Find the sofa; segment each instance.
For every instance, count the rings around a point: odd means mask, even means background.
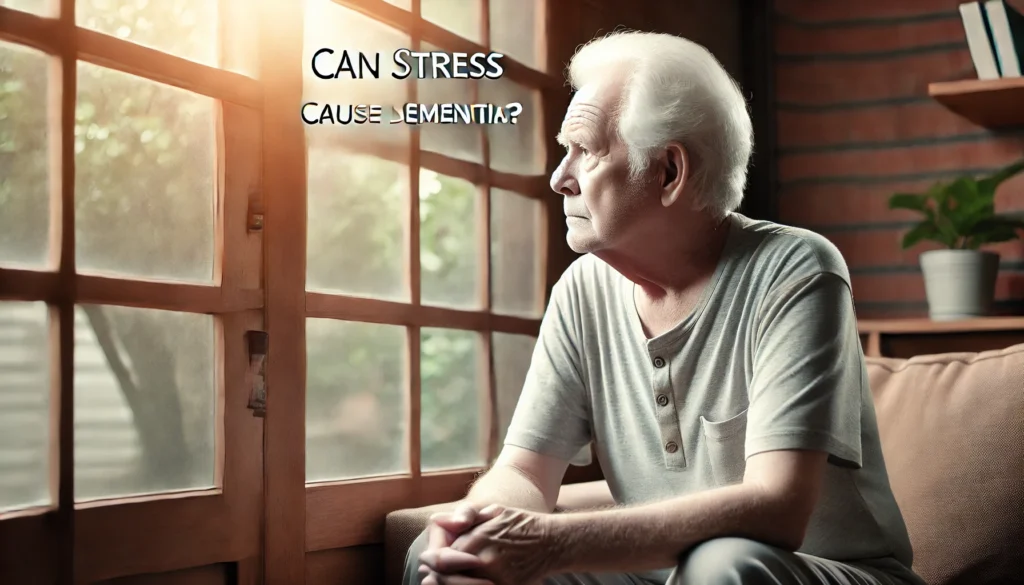
[[[1024,582],[1024,343],[1004,349],[971,353],[948,353],[916,356],[908,359],[866,357],[884,453],[893,491],[903,513],[915,553],[914,570],[931,585],[1009,585]],[[406,551],[433,512],[450,508],[449,503],[429,507],[395,511],[386,516],[385,553],[387,585],[399,584]]]

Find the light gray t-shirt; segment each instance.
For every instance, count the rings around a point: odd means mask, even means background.
[[[741,482],[747,456],[782,449],[813,449],[830,453],[822,492],[800,552],[841,561],[880,559],[911,567],[912,552],[903,519],[891,491],[879,441],[876,419],[857,329],[848,271],[841,254],[830,242],[816,233],[732,214],[728,222],[729,235],[716,271],[691,315],[664,334],[647,340],[635,308],[632,283],[592,254],[577,259],[554,286],[522,394],[504,443],[569,460],[591,441],[616,503],[628,505],[654,501]]]

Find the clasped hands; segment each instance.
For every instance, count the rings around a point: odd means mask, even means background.
[[[421,585],[534,585],[551,572],[554,558],[548,523],[549,515],[495,505],[482,507],[469,503],[461,503],[453,512],[436,514],[431,517],[427,530],[428,545],[420,557],[419,573],[425,576]]]

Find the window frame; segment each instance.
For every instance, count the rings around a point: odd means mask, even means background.
[[[421,149],[419,132],[411,132],[408,148],[363,143],[350,151],[408,164],[410,197],[405,224],[406,241],[405,268],[411,295],[407,303],[332,293],[301,291],[294,288],[294,280],[305,282],[306,200],[301,201],[302,209],[290,209],[291,224],[278,226],[279,238],[291,237],[293,243],[268,241],[268,250],[278,244],[293,246],[284,258],[303,257],[301,269],[296,263],[275,268],[267,265],[270,322],[282,307],[273,301],[275,293],[285,286],[283,275],[275,282],[279,270],[291,270],[288,297],[302,296],[302,331],[288,327],[284,343],[280,331],[269,333],[277,347],[286,344],[293,363],[305,364],[305,318],[323,318],[406,326],[406,376],[409,473],[376,477],[306,483],[303,467],[304,503],[303,554],[384,542],[384,516],[391,510],[427,505],[457,499],[486,466],[423,472],[420,465],[420,331],[425,327],[474,331],[482,336],[484,387],[480,389],[487,465],[499,451],[491,333],[497,332],[537,336],[548,283],[548,174],[524,175],[491,170],[490,143],[486,127],[481,125],[482,162],[472,162]],[[482,289],[481,310],[470,310],[426,305],[421,302],[420,257],[419,176],[421,168],[473,182],[480,198],[478,240]],[[496,314],[492,309],[490,189],[503,189],[538,202],[541,210],[537,236],[537,316],[533,318]],[[409,36],[412,51],[427,43],[448,52],[489,52],[490,0],[480,0],[482,43],[476,44],[419,16],[420,0],[412,0],[410,11],[379,0],[330,0],[333,4],[358,13]],[[281,77],[267,87],[280,88],[266,99],[282,100],[266,110],[267,114],[296,111],[301,105],[301,71],[288,71],[286,64],[301,60],[305,36],[291,32],[282,36],[291,42],[268,58],[281,60],[266,73],[277,72]],[[304,126],[297,117],[280,120],[291,148],[284,147],[285,140],[276,133],[277,145],[266,144],[269,161],[278,161],[294,190],[300,180],[306,192],[305,162],[297,163],[295,152],[306,152]],[[526,66],[507,55],[503,59],[504,78],[539,93],[542,105],[553,91],[565,92],[562,79]],[[287,450],[279,454],[268,453],[268,501],[279,500],[270,494],[297,484],[294,477],[288,482],[275,463],[276,457],[287,458]],[[550,124],[546,107],[536,113],[536,129],[548,155],[537,163],[544,170],[550,169],[551,150],[546,131]],[[305,420],[304,404],[292,397],[267,409],[287,409],[291,428]],[[536,37],[541,61],[545,60],[546,1],[537,0]],[[289,537],[268,533],[267,550],[295,545],[299,529],[293,528]],[[295,372],[270,371],[270,385],[286,383],[305,388],[303,368],[303,383],[296,384]],[[292,30],[302,30],[302,10],[279,14],[277,19],[289,19]],[[417,83],[410,79],[407,86],[408,102],[417,103]],[[268,444],[284,445],[272,426],[268,428]],[[302,449],[304,438],[291,433],[292,449]],[[479,83],[471,83],[473,100],[477,99]],[[277,204],[298,206],[297,197]],[[288,314],[292,320],[301,313],[293,306]],[[268,576],[276,571],[268,557]],[[298,558],[300,551],[289,551],[288,558]],[[267,238],[273,238],[272,227],[268,225]],[[289,574],[282,561],[282,574]],[[278,154],[268,153],[277,146]]]
[[[482,467],[421,474],[419,462],[420,331],[423,326],[470,330],[482,334],[487,369],[485,399],[488,456],[497,454],[491,332],[537,335],[540,319],[493,314],[488,293],[481,310],[469,311],[420,304],[418,204],[408,206],[406,264],[412,294],[409,304],[305,291],[306,221],[306,194],[305,133],[298,111],[302,101],[303,10],[287,2],[261,2],[256,47],[260,62],[257,78],[202,64],[75,25],[75,0],[53,0],[59,16],[39,16],[0,6],[0,39],[44,51],[50,58],[50,125],[62,131],[51,134],[51,265],[46,269],[0,268],[0,300],[45,301],[50,311],[54,445],[51,452],[53,505],[0,515],[0,548],[29,552],[0,562],[0,577],[15,576],[14,582],[52,577],[64,584],[239,560],[238,583],[305,581],[308,552],[383,542],[383,517],[388,511],[459,498]],[[76,273],[75,259],[75,174],[74,129],[79,59],[217,99],[218,172],[214,282],[209,285],[170,283]],[[85,302],[216,315],[219,400],[217,447],[218,489],[135,497],[76,505],[74,501],[73,396],[74,309]],[[305,320],[311,316],[407,326],[410,474],[308,485],[305,480]],[[561,234],[553,224],[547,174],[521,175],[491,170],[488,134],[482,129],[483,164],[419,150],[419,133],[412,133],[409,150],[359,149],[363,153],[409,163],[410,193],[417,194],[421,167],[473,182],[479,196],[482,290],[490,292],[490,188],[506,190],[541,201],[538,241],[538,301],[541,305],[563,262],[552,262],[549,240]],[[550,74],[504,57],[504,78],[540,92],[539,130],[546,152],[542,170],[551,170],[562,156],[552,140],[569,97],[543,25],[536,32],[539,59]],[[380,0],[331,0],[409,35],[414,50],[424,41],[447,51],[486,52],[490,41],[488,0],[481,0],[482,44],[470,42],[419,16],[419,0],[407,11]],[[248,359],[243,332],[258,329],[269,333],[266,419],[256,419],[244,405]],[[539,24],[578,9],[536,0]],[[244,5],[244,0],[221,0],[222,17],[227,4]],[[410,102],[416,102],[416,82],[410,82]],[[212,526],[232,527],[231,537]]]
[[[50,200],[50,245],[48,266],[33,269],[0,267],[0,301],[46,301],[49,311],[51,374],[51,434],[59,439],[50,444],[51,504],[0,514],[0,549],[27,551],[22,556],[6,555],[0,566],[0,581],[27,582],[48,579],[61,583],[90,582],[127,575],[175,570],[219,563],[227,558],[238,561],[240,583],[255,583],[261,558],[262,461],[259,455],[263,438],[263,422],[243,406],[248,397],[246,330],[262,330],[264,297],[260,284],[262,234],[245,230],[250,208],[260,196],[260,161],[262,90],[260,82],[244,75],[206,65],[76,25],[74,0],[53,1],[56,16],[41,16],[0,6],[0,40],[43,51],[49,58]],[[74,134],[79,60],[214,98],[216,162],[214,201],[215,250],[212,283],[189,284],[77,273],[75,253],[75,155]],[[212,315],[214,319],[216,430],[213,488],[74,502],[74,314],[79,304],[124,306]],[[241,0],[221,0],[221,18],[241,4]],[[236,32],[224,26],[220,40],[223,50],[227,36]]]

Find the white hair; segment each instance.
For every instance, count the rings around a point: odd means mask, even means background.
[[[746,181],[747,168],[753,145],[752,126],[746,102],[737,84],[708,50],[696,43],[674,35],[628,31],[620,31],[594,40],[579,48],[569,64],[568,73],[569,82],[575,90],[593,81],[604,81],[616,65],[626,66],[628,71],[622,96],[617,108],[619,136],[628,147],[631,177],[637,178],[647,170],[652,159],[672,141],[679,141],[686,148],[691,164],[689,177],[695,187],[697,207],[723,217],[740,206]]]

